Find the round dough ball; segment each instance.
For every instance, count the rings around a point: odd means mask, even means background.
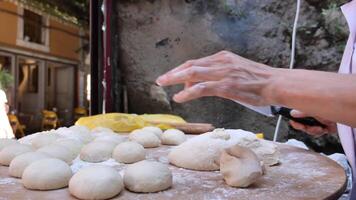
[[[94,163],[98,162],[102,162],[107,160],[111,158],[114,147],[115,149],[116,144],[111,142],[95,141],[97,142],[92,142],[84,146],[81,151],[80,155],[80,159],[84,161],[90,162],[94,162]]]
[[[90,166],[82,169],[75,174],[70,180],[69,185],[69,192],[74,196],[80,199],[97,200],[108,199],[113,197],[119,194],[123,188],[123,181],[119,172],[108,166],[94,165],[95,166]]]
[[[117,144],[119,144],[126,141],[127,139],[124,137],[120,135],[114,134],[110,135],[100,136],[95,139],[94,142],[99,141],[107,142],[111,142]]]
[[[178,145],[182,143],[186,140],[186,135],[181,131],[177,129],[169,129],[165,131],[162,136],[161,139],[162,144],[169,145]]]
[[[113,158],[117,161],[122,163],[129,164],[137,162],[145,159],[145,151],[144,147],[140,144],[136,142],[124,142],[118,145],[117,145],[113,152]]]
[[[226,183],[231,186],[236,187],[247,187],[256,181],[263,174],[261,165],[259,160],[256,154],[251,150],[247,148],[237,145],[235,145],[223,151],[220,158],[220,171],[222,174]]]
[[[74,159],[75,159],[77,155],[72,152],[64,147],[59,145],[47,145],[37,150],[37,152],[40,152],[48,155],[51,157],[59,159],[67,163],[67,164],[71,164]]]
[[[52,144],[62,146],[69,150],[74,154],[77,155],[79,154],[82,147],[83,147],[83,143],[82,143],[78,140],[67,138],[62,138],[57,140]]]
[[[1,138],[0,139],[0,151],[5,147],[10,145],[18,143],[17,141],[13,139]]]
[[[11,162],[9,168],[9,172],[10,176],[21,178],[23,173],[23,172],[27,166],[36,161],[43,159],[49,158],[51,157],[43,153],[37,152],[28,152],[15,157]]]
[[[25,153],[30,152],[34,150],[30,145],[20,144],[13,144],[3,148],[0,152],[0,164],[2,165],[9,166],[10,162],[17,156]]]
[[[22,178],[22,182],[25,187],[29,189],[40,190],[49,190],[62,188],[67,186],[70,179],[72,175],[71,169],[68,164],[61,160],[52,158],[47,158],[49,159],[44,159],[36,161],[32,163],[24,170]]]
[[[153,161],[148,161],[144,160],[133,164],[128,166],[125,170],[124,175],[124,184],[127,189],[134,192],[141,192],[145,193],[154,192],[158,192],[167,189],[172,186],[172,174],[167,165],[165,165],[159,162]]]
[[[160,139],[153,133],[149,131],[145,131],[140,129],[141,130],[136,130],[131,133],[130,132],[129,138],[131,141],[135,141],[139,143],[145,147],[145,148],[149,148],[158,147],[160,144]]]
[[[38,149],[44,146],[48,145],[52,143],[61,137],[58,134],[51,132],[48,133],[42,133],[35,137],[32,141],[32,146],[37,149]]]
[[[144,131],[149,131],[154,133],[158,138],[162,138],[161,137],[163,133],[163,132],[160,128],[152,126],[148,126],[141,129]]]

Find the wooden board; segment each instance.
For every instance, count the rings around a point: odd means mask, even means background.
[[[342,193],[346,185],[346,176],[342,167],[335,162],[328,158],[316,153],[293,147],[279,144],[281,155],[281,164],[277,166],[266,169],[266,174],[252,187],[244,189],[233,188],[226,185],[223,180],[221,175],[218,171],[214,172],[200,172],[188,170],[170,166],[173,173],[173,188],[162,192],[149,194],[138,194],[129,192],[125,190],[118,196],[114,199],[137,200],[143,199],[148,200],[174,200],[182,199],[186,200],[191,199],[197,200],[202,199],[219,199],[260,200],[293,199],[299,200],[304,199],[312,200],[315,199],[337,199]],[[8,176],[8,167],[0,166],[0,199],[26,199],[30,200],[45,199],[76,199],[69,194],[67,188],[58,190],[48,191],[34,191],[26,190],[21,184],[20,179],[12,178]],[[168,163],[167,155],[171,147],[166,146],[162,146],[154,149],[148,149],[148,154],[147,158],[150,160],[157,160],[164,163]],[[121,170],[126,166],[121,165],[117,168]]]

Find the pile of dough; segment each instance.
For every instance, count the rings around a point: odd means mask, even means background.
[[[101,136],[95,138],[93,142],[101,141],[106,142],[111,142],[117,144],[119,144],[126,141],[127,139],[124,137],[120,135],[113,133],[114,134]]]
[[[168,156],[169,161],[176,166],[194,170],[199,170],[203,171],[208,170],[219,170],[219,160],[222,150],[237,144],[241,146],[249,148],[257,154],[258,158],[262,160],[264,164],[270,166],[279,162],[279,151],[276,145],[271,142],[259,139],[253,133],[241,130],[233,130],[215,129],[215,130],[195,137],[187,141],[172,149]]]
[[[77,155],[79,154],[82,147],[83,147],[83,143],[78,140],[67,138],[61,138],[57,140],[53,143],[53,145],[57,145],[62,146],[69,150],[74,154]]]
[[[186,140],[186,135],[181,131],[177,129],[167,129],[162,135],[161,140],[162,144],[169,145],[178,145],[182,143]]]
[[[71,169],[68,164],[63,161],[58,159],[48,158],[49,159],[44,159],[36,161],[32,163],[24,170],[22,178],[22,182],[25,187],[29,189],[40,190],[50,190],[62,188],[67,186],[70,179],[72,175]]]
[[[154,133],[149,131],[145,131],[141,129],[137,130],[136,130],[131,133],[130,132],[129,138],[131,141],[135,141],[139,143],[146,148],[150,148],[157,147],[160,145],[160,139]]]
[[[30,152],[34,150],[30,145],[22,144],[13,144],[3,148],[0,152],[0,164],[2,165],[9,166],[10,162],[17,156],[25,153]]]
[[[162,131],[160,128],[152,126],[148,126],[141,129],[141,130],[145,131],[149,131],[154,133],[159,138],[161,138],[163,132]]]
[[[94,139],[94,137],[89,129],[83,126],[71,126],[73,127],[65,128],[67,127],[62,127],[54,131],[59,135],[64,137],[73,139],[78,140],[82,143],[86,144],[90,142]]]
[[[112,154],[113,151],[116,145],[116,143],[105,141],[107,142],[101,141],[94,141],[84,146],[81,150],[80,155],[80,159],[84,161],[96,163],[97,162],[102,162],[107,160],[111,158]]]
[[[125,142],[120,144],[116,146],[113,152],[113,158],[117,161],[122,163],[129,164],[137,162],[145,159],[145,151],[144,147],[140,144],[139,143],[130,141],[131,142]]]
[[[61,137],[61,136],[51,131],[52,132],[42,132],[42,133],[37,135],[32,141],[32,146],[37,149],[41,148],[41,147],[45,146],[54,142]]]
[[[140,192],[144,193],[157,192],[170,188],[172,184],[172,174],[167,165],[165,165],[159,162],[153,161],[148,161],[144,160],[130,165],[125,169],[124,176],[124,184],[127,189],[134,192]]]
[[[10,145],[18,143],[17,141],[13,139],[1,138],[0,139],[0,151],[5,147]]]
[[[10,176],[21,178],[23,173],[23,172],[27,166],[36,161],[43,159],[49,158],[51,157],[46,154],[38,152],[28,152],[14,158],[11,162],[9,168],[9,172]]]
[[[221,155],[220,160],[220,171],[222,174],[226,183],[231,186],[236,187],[247,187],[256,181],[260,177],[262,176],[262,168],[259,160],[256,154],[251,150],[247,148],[237,145],[224,150]]]
[[[75,174],[70,180],[69,185],[69,190],[72,195],[80,199],[97,200],[108,199],[113,197],[119,194],[123,188],[123,181],[119,173],[112,168],[107,166],[93,165],[95,166],[90,166],[82,169]]]
[[[63,146],[59,145],[54,145],[50,144],[50,145],[45,146],[37,150],[37,152],[40,152],[48,155],[51,157],[59,159],[69,164],[71,164],[74,159],[76,158],[77,154],[73,153],[73,152]]]

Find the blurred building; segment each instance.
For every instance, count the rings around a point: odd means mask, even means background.
[[[41,12],[35,8],[13,1],[0,1],[0,69],[6,69],[14,76],[15,82],[12,88],[7,90],[7,94],[11,110],[16,112],[22,122],[26,124],[30,129],[35,130],[40,128],[42,118],[41,113],[45,109],[49,110],[56,109],[61,121],[61,125],[69,125],[73,119],[73,109],[79,106],[86,107],[86,92],[85,92],[88,70],[85,61],[86,53],[83,48],[87,43],[87,33],[79,26],[49,14]]]

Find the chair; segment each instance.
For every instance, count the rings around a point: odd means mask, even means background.
[[[25,132],[26,126],[20,123],[20,121],[19,121],[17,116],[14,114],[8,114],[9,121],[10,123],[16,138],[21,138],[25,136]]]
[[[59,120],[56,112],[47,110],[43,110],[42,113],[43,118],[42,119],[42,130],[48,130],[57,128],[59,125]]]

